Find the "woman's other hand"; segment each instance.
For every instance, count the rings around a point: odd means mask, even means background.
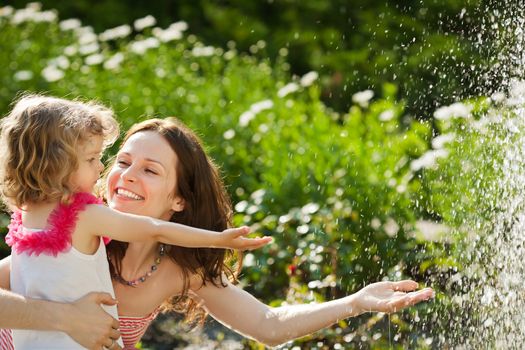
[[[405,281],[393,282],[387,281],[370,284],[351,296],[356,312],[359,314],[366,312],[377,312],[392,313],[411,306],[434,297],[434,291],[430,288],[425,288],[417,291],[418,283],[411,280],[403,280]]]
[[[68,305],[68,308],[65,314],[63,330],[79,344],[89,349],[102,349],[109,344],[114,344],[110,350],[119,350],[122,348],[115,342],[120,338],[119,323],[102,308],[100,304],[109,305],[114,305],[118,302],[107,293],[92,292],[73,303]]]

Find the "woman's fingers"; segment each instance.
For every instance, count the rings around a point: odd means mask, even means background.
[[[407,307],[412,306],[420,302],[428,300],[434,296],[434,291],[430,288],[426,288],[419,291],[407,293],[403,295],[398,295],[392,300],[387,303],[388,312],[395,312]]]
[[[259,248],[273,241],[272,237],[265,236],[265,237],[258,238],[246,239],[245,242],[244,249],[251,250]]]
[[[226,231],[230,231],[230,235],[231,233],[234,238],[245,236],[250,233],[250,228],[247,226],[241,226],[243,227],[235,228],[231,228]]]
[[[391,286],[394,291],[398,291],[409,292],[415,290],[419,286],[418,283],[412,280],[402,280],[404,281],[390,282]]]

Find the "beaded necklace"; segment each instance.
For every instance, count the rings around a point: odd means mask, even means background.
[[[159,246],[159,253],[158,257],[154,260],[154,262],[151,266],[150,270],[140,277],[132,280],[126,280],[121,276],[117,274],[114,274],[114,279],[116,280],[120,283],[128,286],[132,286],[134,287],[141,283],[145,282],[148,277],[149,277],[157,270],[162,258],[165,254],[165,249],[166,251],[165,245],[161,243]]]

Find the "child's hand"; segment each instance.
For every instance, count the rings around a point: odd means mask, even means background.
[[[403,280],[405,281],[393,282],[386,281],[371,284],[365,287],[353,295],[354,307],[357,308],[358,313],[369,312],[382,312],[389,313],[396,312],[402,309],[416,304],[434,297],[434,291],[430,288],[425,288],[419,291],[415,291],[419,284],[414,281],[410,280]]]
[[[269,243],[273,240],[272,238],[267,236],[259,238],[249,238],[243,237],[250,233],[250,227],[245,226],[238,228],[232,228],[222,231],[220,240],[220,244],[219,248],[224,248],[242,250],[251,250],[259,248]]]

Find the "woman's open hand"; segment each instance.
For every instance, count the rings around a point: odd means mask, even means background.
[[[219,248],[225,248],[241,250],[251,250],[259,248],[269,243],[273,240],[271,237],[266,236],[264,237],[250,238],[244,237],[250,233],[250,227],[245,226],[238,228],[232,228],[224,230],[221,234],[222,236],[220,240],[221,242]]]
[[[396,312],[402,309],[416,304],[434,297],[434,291],[430,288],[426,288],[416,291],[419,285],[415,281],[409,280],[403,280],[405,281],[393,282],[387,281],[374,283],[365,287],[353,295],[354,306],[357,308],[358,313],[371,312],[380,312],[389,313]]]

